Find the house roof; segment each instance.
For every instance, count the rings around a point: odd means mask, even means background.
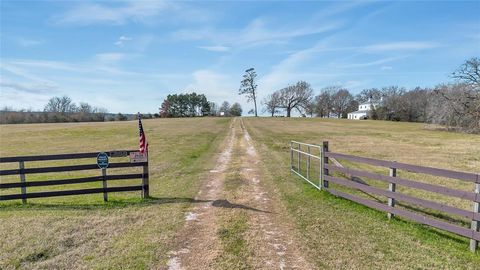
[[[363,105],[374,105],[375,106],[379,104],[378,102],[366,102],[359,104],[360,106]]]
[[[366,113],[370,111],[368,110],[359,110],[357,111],[352,112],[350,113],[355,114]]]

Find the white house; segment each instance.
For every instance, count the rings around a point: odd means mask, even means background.
[[[372,108],[375,108],[376,106],[375,102],[374,104],[369,98],[369,101],[365,103],[359,104],[359,106],[358,110],[350,113],[348,113],[348,119],[357,120],[364,119],[368,118],[368,112],[372,110]]]

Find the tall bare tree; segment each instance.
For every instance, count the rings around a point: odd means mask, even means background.
[[[452,73],[452,77],[456,79],[458,83],[437,86],[432,97],[429,116],[429,120],[435,123],[446,125],[450,127],[460,128],[470,132],[475,132],[480,133],[480,59],[475,57],[464,62],[456,71]]]
[[[278,113],[281,105],[280,95],[278,91],[275,92],[269,95],[264,99],[263,103],[265,107],[265,111],[269,113],[272,117],[276,114],[274,113]]]
[[[291,117],[291,111],[296,108],[301,114],[303,109],[304,111],[306,107],[311,100],[313,96],[313,91],[309,83],[302,81],[298,81],[295,85],[289,86],[280,90],[279,92],[281,103],[281,107],[285,109],[287,114],[287,117]]]
[[[246,95],[248,99],[248,102],[253,101],[254,103],[254,110],[256,118],[258,116],[257,111],[257,105],[256,101],[257,97],[257,85],[255,80],[256,80],[257,75],[254,69],[255,68],[250,68],[245,71],[245,73],[243,76],[243,80],[241,81],[241,85],[239,91],[239,95]]]

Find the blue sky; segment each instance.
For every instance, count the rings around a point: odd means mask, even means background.
[[[461,2],[457,1],[399,1],[326,2],[224,1],[203,2],[199,1],[172,2],[164,1],[31,1],[11,1],[1,0],[0,106],[41,110],[50,97],[68,95],[76,102],[84,101],[107,109],[111,112],[156,112],[167,94],[194,91],[206,94],[209,99],[219,103],[225,100],[241,103],[245,112],[254,107],[237,94],[244,69],[254,67],[258,74],[258,88],[260,99],[272,92],[300,80],[308,81],[318,93],[324,86],[341,85],[356,93],[365,88],[398,85],[407,87],[430,86],[451,81],[449,74],[466,59],[480,55],[480,1]]]

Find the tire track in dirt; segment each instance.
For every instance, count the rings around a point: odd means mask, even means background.
[[[195,198],[197,203],[191,211],[186,214],[186,223],[184,227],[175,239],[177,250],[170,252],[166,269],[172,270],[187,269],[210,269],[221,251],[221,247],[217,235],[218,226],[217,217],[219,209],[213,206],[221,194],[226,171],[230,162],[235,138],[234,120],[230,126],[226,142],[224,142],[224,148],[217,160],[215,168],[212,169],[207,176],[209,180],[200,190]]]
[[[289,223],[279,200],[275,195],[272,188],[263,182],[263,167],[252,141],[241,119],[233,119],[222,153],[217,160],[217,165],[208,173],[209,180],[200,190],[195,199],[197,203],[190,212],[185,215],[186,223],[184,228],[180,231],[175,240],[176,251],[171,252],[166,269],[172,270],[185,269],[214,269],[216,261],[223,252],[223,247],[218,237],[217,233],[220,227],[219,220],[222,216],[222,211],[219,202],[226,201],[220,197],[229,197],[232,201],[230,205],[241,206],[245,209],[253,209],[257,211],[244,210],[248,215],[248,228],[244,236],[249,251],[252,256],[247,259],[248,265],[255,269],[315,269],[303,256],[296,237],[297,234],[293,225]],[[228,170],[233,169],[238,171],[245,184],[238,188],[233,197],[224,188],[224,184]]]
[[[241,127],[242,139],[240,143],[244,150],[242,159],[243,163],[242,176],[248,181],[248,185],[244,193],[246,195],[241,199],[252,208],[258,208],[265,211],[250,212],[249,232],[247,240],[254,251],[253,265],[255,269],[315,269],[302,255],[298,240],[296,238],[297,234],[294,227],[282,213],[285,209],[281,209],[279,199],[275,197],[271,188],[266,187],[263,178],[260,159],[251,138],[242,121],[240,121]]]

